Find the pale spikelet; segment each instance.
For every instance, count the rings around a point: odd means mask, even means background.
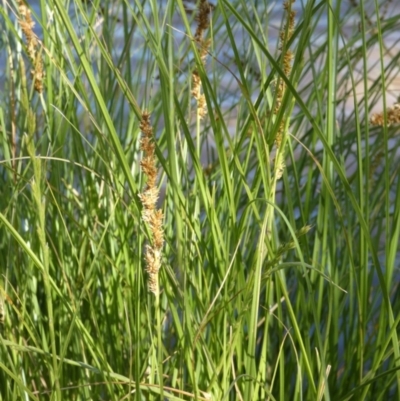
[[[19,20],[20,27],[26,39],[27,52],[33,67],[31,71],[32,78],[34,82],[34,88],[38,93],[42,93],[43,89],[43,80],[44,74],[42,60],[40,52],[38,52],[39,43],[36,36],[33,31],[35,23],[32,19],[30,10],[29,9],[22,0],[20,0],[18,3],[19,12],[21,17]]]
[[[282,177],[285,166],[285,163],[283,157],[282,152],[279,152],[278,156],[277,156],[275,172],[276,176],[277,181],[278,180]]]
[[[399,124],[400,122],[400,104],[398,103],[391,108],[387,108],[386,111],[386,117],[387,125],[389,126],[395,124]],[[385,113],[384,111],[382,112],[373,114],[370,119],[370,121],[371,125],[376,126],[383,126],[385,120],[384,115],[385,117]]]
[[[149,291],[153,292],[155,295],[159,294],[159,280],[158,275],[159,269],[161,265],[161,252],[153,246],[146,245],[146,252],[145,256],[146,264],[146,270],[148,274],[148,285]]]
[[[146,265],[146,271],[149,276],[148,287],[150,291],[157,295],[159,294],[159,282],[158,275],[161,265],[161,253],[164,241],[163,222],[163,212],[156,209],[159,192],[156,185],[157,171],[155,153],[155,147],[153,135],[153,130],[150,121],[150,115],[147,111],[143,111],[140,126],[142,133],[141,148],[143,152],[144,156],[141,162],[141,167],[143,172],[147,177],[147,184],[145,190],[139,196],[143,206],[142,213],[142,219],[147,224],[150,229],[151,235],[151,244],[146,245],[146,251],[145,255]]]
[[[283,7],[286,12],[289,13],[288,25],[284,27],[284,28],[280,33],[281,46],[281,50],[283,49],[283,45],[287,43],[292,36],[294,32],[294,30],[295,20],[294,20],[296,13],[292,9],[292,4],[296,1],[294,0],[290,0],[286,2],[284,2]],[[287,30],[287,35],[286,32],[286,28]]]
[[[203,42],[203,39],[204,31],[208,29],[209,25],[210,18],[210,14],[212,9],[212,5],[206,0],[200,0],[199,4],[198,13],[196,17],[196,21],[198,22],[194,38],[196,42],[201,43]]]
[[[198,111],[200,118],[203,118],[207,113],[205,96],[204,95],[201,91],[201,80],[197,70],[195,70],[192,74],[192,90],[191,92],[193,96],[196,100],[197,101]]]
[[[37,43],[37,40],[33,30],[35,23],[32,19],[30,9],[22,2],[24,1],[19,1],[19,10],[21,17],[19,21],[20,26],[23,33],[25,35],[28,55],[31,60],[35,60]]]
[[[43,91],[43,83],[44,73],[43,69],[42,58],[40,52],[38,52],[35,59],[34,68],[31,72],[33,80],[34,80],[34,88],[38,93],[42,93]]]
[[[282,117],[282,119],[280,122],[275,139],[278,149],[279,148],[282,142],[283,135],[285,128],[285,121],[286,121],[284,117]]]
[[[208,49],[210,45],[210,40],[204,39],[204,32],[208,29],[210,22],[210,14],[213,7],[205,0],[200,0],[198,11],[196,18],[197,22],[198,22],[194,38],[195,41],[199,50],[201,62],[205,65],[208,52]],[[201,90],[201,80],[197,69],[192,72],[192,90],[191,92],[197,103],[199,117],[202,118],[207,114],[207,110],[205,97]]]
[[[284,55],[283,64],[283,70],[286,76],[289,76],[291,71],[292,65],[292,63],[294,56],[290,49],[287,49]]]

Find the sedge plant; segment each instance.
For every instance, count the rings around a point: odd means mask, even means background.
[[[399,278],[400,190],[398,78],[400,64],[397,38],[400,10],[396,2],[287,0],[282,2],[233,0],[186,2],[179,0],[151,1],[1,0],[0,17],[0,400],[331,400],[387,400],[400,398],[400,358],[398,327],[400,319]]]

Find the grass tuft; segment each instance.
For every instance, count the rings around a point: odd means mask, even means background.
[[[399,95],[400,54],[397,40],[400,9],[397,3],[368,0],[282,2],[230,0],[189,2],[180,0],[151,1],[80,1],[40,0],[33,2],[9,1],[0,6],[0,307],[0,400],[138,400],[350,400],[400,400],[399,293],[400,230]]]

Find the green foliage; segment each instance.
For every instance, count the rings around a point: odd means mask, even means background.
[[[400,398],[399,299],[400,170],[398,125],[371,126],[372,111],[386,112],[392,105],[400,54],[392,37],[398,33],[399,7],[379,4],[377,0],[355,1],[297,2],[293,33],[281,4],[265,1],[221,0],[214,6],[201,43],[195,41],[196,17],[181,0],[139,2],[42,0],[32,14],[37,42],[30,46],[18,1],[4,2],[0,9],[1,36],[0,155],[0,309],[0,400],[304,400],[387,400]],[[165,239],[160,276],[161,293],[157,297],[148,291],[144,247],[151,241],[149,229],[142,219],[139,195],[147,183],[140,166],[140,118],[143,110],[150,111],[155,137],[160,193],[158,204],[163,211]],[[208,112],[202,119],[192,95],[194,70],[199,76]],[[293,52],[290,75],[286,76],[285,50]]]

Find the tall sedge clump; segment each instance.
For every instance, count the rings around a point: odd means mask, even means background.
[[[208,49],[210,45],[210,40],[204,38],[204,32],[208,29],[210,22],[211,5],[205,0],[201,0],[199,4],[198,14],[196,15],[197,26],[194,38],[195,41],[199,50],[201,62],[205,65]],[[192,89],[191,93],[196,100],[197,101],[199,118],[203,118],[207,113],[206,102],[204,94],[201,91],[201,82],[199,73],[197,69],[195,69],[192,74]]]
[[[38,93],[42,93],[43,89],[43,78],[44,74],[42,61],[41,54],[39,50],[39,43],[36,36],[33,31],[35,23],[32,19],[30,10],[29,9],[22,0],[18,1],[18,5],[20,16],[19,23],[22,31],[26,39],[27,52],[33,67],[31,71],[33,82],[34,80],[34,88]]]
[[[143,206],[142,213],[143,221],[148,224],[152,236],[150,244],[146,245],[146,252],[145,256],[146,262],[146,271],[149,276],[148,289],[156,295],[159,295],[159,279],[158,275],[161,265],[161,253],[164,240],[163,223],[163,213],[161,209],[156,210],[156,205],[159,195],[159,191],[156,185],[157,171],[155,153],[155,145],[153,135],[153,130],[150,121],[150,114],[144,110],[141,117],[140,129],[143,135],[141,141],[141,146],[144,156],[141,162],[141,167],[143,172],[147,177],[147,184],[145,190],[139,196]]]

